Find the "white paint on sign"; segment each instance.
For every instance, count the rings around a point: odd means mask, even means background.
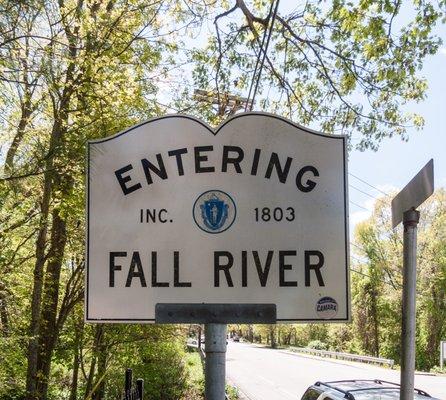
[[[202,122],[189,116],[171,115],[151,120],[111,137],[90,142],[88,150],[88,212],[86,320],[92,322],[154,322],[155,304],[162,303],[273,303],[277,305],[278,321],[348,321],[350,317],[347,220],[346,137],[318,134],[277,116],[260,113],[249,113],[235,116],[214,130]]]

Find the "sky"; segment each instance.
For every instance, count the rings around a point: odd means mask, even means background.
[[[406,111],[415,112],[422,115],[425,120],[425,126],[420,130],[412,129],[408,131],[409,140],[406,142],[397,137],[383,140],[378,151],[368,150],[361,152],[354,149],[349,155],[349,166],[350,234],[351,238],[357,223],[370,217],[372,208],[376,198],[382,196],[382,192],[396,192],[403,188],[422,167],[433,157],[434,164],[435,188],[446,187],[446,29],[446,25],[438,25],[434,32],[443,39],[443,44],[438,53],[425,59],[423,68],[419,74],[427,79],[429,89],[425,100],[417,104],[411,104]],[[210,23],[205,29],[189,43],[196,46],[206,45],[207,35],[215,33],[215,27]],[[402,7],[402,11],[394,23],[395,27],[406,25],[413,17],[413,9],[409,7]],[[279,14],[286,15],[296,8],[296,0],[280,0]],[[253,111],[262,111],[255,107]],[[235,18],[232,14],[227,18]]]
[[[427,57],[420,75],[426,77],[428,84],[428,88],[426,99],[418,104],[411,106],[410,111],[414,111],[422,115],[425,120],[425,125],[422,130],[410,129],[408,133],[409,139],[407,143],[398,138],[385,139],[377,152],[370,150],[362,152],[353,150],[349,155],[348,171],[349,169],[350,235],[352,237],[355,225],[370,216],[376,198],[384,195],[379,191],[369,186],[369,184],[384,192],[400,191],[432,157],[434,160],[434,172],[435,188],[446,187],[446,38],[446,25],[437,25],[434,31],[444,42],[437,55]],[[394,21],[396,26],[405,24],[413,18],[411,7],[403,7],[398,21]],[[279,14],[286,14],[296,7],[296,0],[281,0],[279,8]],[[368,185],[353,177],[353,175],[368,183]],[[368,194],[361,193],[358,189]]]
[[[409,142],[404,142],[397,138],[385,139],[377,152],[369,151],[362,152],[356,151],[350,152],[349,163],[349,172],[381,190],[385,191],[402,189],[421,168],[432,158],[434,159],[434,174],[435,188],[446,187],[446,79],[445,75],[446,67],[446,30],[443,25],[442,37],[444,44],[436,55],[427,58],[422,73],[428,81],[429,87],[426,100],[416,105],[416,111],[425,118],[425,127],[419,131],[413,130],[409,131]],[[375,200],[351,187],[352,185],[374,196],[378,196],[382,194],[350,175],[349,180],[350,185],[349,196],[351,201],[369,210]],[[351,229],[358,222],[368,217],[370,213],[359,207],[350,204],[350,211]]]

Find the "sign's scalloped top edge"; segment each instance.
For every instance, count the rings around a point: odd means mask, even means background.
[[[279,120],[293,126],[294,127],[311,134],[327,138],[345,140],[348,135],[330,134],[322,133],[303,126],[282,116],[266,112],[247,112],[243,113],[237,114],[227,119],[214,128],[202,120],[194,116],[178,113],[168,114],[151,118],[128,128],[113,135],[102,138],[89,140],[87,145],[103,143],[117,138],[135,129],[147,124],[161,120],[171,118],[183,118],[191,120],[203,126],[204,127],[215,136],[224,126],[241,117],[258,116],[268,117]]]

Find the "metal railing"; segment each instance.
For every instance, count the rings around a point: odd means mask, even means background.
[[[376,364],[387,365],[393,368],[394,364],[394,360],[376,357],[359,355],[348,353],[329,351],[323,350],[319,350],[307,348],[295,347],[291,347],[290,350],[294,352],[308,354],[323,357],[329,357],[337,359],[341,359],[351,361],[356,361]]]

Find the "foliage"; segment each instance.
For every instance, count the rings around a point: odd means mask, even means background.
[[[311,349],[322,350],[328,350],[328,345],[325,343],[319,340],[313,340],[308,343],[307,347]]]
[[[0,185],[0,399],[100,399],[116,397],[122,387],[123,370],[130,366],[145,382],[150,398],[167,400],[193,397],[200,389],[189,386],[187,355],[182,346],[186,332],[178,327],[89,325],[83,323],[85,211],[85,156],[87,140],[109,136],[133,124],[176,108],[191,112],[212,123],[218,123],[229,114],[223,95],[228,92],[243,94],[249,90],[262,36],[272,24],[272,15],[265,2],[199,2],[124,0],[1,0],[0,5],[0,159],[2,171]],[[422,116],[405,114],[400,105],[424,99],[427,86],[419,72],[425,57],[436,52],[441,41],[432,34],[435,24],[441,19],[444,2],[415,1],[411,6],[411,21],[401,21],[402,2],[335,0],[329,3],[312,1],[300,4],[290,15],[277,14],[259,88],[262,98],[259,109],[280,113],[305,125],[314,124],[328,132],[360,133],[359,148],[377,148],[383,138],[394,135],[405,136],[408,125],[422,126]],[[270,345],[305,345],[317,339],[334,349],[380,354],[398,359],[401,243],[389,229],[385,203],[378,204],[373,218],[358,229],[356,242],[364,249],[364,263],[356,266],[364,275],[353,276],[354,325],[350,326],[239,326],[231,328],[252,341],[268,341]],[[426,209],[426,219],[421,228],[420,288],[418,352],[419,368],[435,366],[438,340],[445,332],[445,232],[444,192],[439,192]],[[218,97],[217,113],[211,104],[199,101],[192,95],[191,82],[198,88],[214,91]],[[210,20],[216,28],[203,48],[190,46],[194,36],[205,30]]]
[[[207,48],[193,52],[196,65],[193,75],[195,86],[216,93],[220,102],[217,118],[208,104],[202,102],[196,112],[217,122],[225,117],[225,109],[221,107],[226,93],[251,93],[251,83],[258,64],[264,68],[258,85],[262,96],[257,98],[257,109],[279,113],[295,120],[304,125],[313,125],[328,133],[361,134],[357,147],[361,149],[370,148],[376,149],[383,138],[397,135],[405,139],[408,127],[420,128],[425,123],[421,115],[403,112],[402,105],[420,101],[425,97],[427,82],[419,73],[425,57],[438,51],[441,40],[433,34],[434,26],[444,18],[444,2],[416,1],[395,2],[362,0],[354,2],[335,0],[330,2],[312,1],[301,2],[288,14],[274,16],[274,2],[249,2],[240,0],[231,2],[209,14],[208,19],[214,24],[215,34],[210,37]],[[266,54],[263,38],[271,32],[271,40]]]
[[[327,324],[291,325],[279,325],[276,329],[279,333],[277,338],[278,344],[355,353],[388,358],[400,363],[401,317],[402,275],[402,228],[391,230],[390,196],[379,199],[376,203],[373,215],[356,227],[354,247],[357,261],[352,262],[351,273],[352,308],[352,323],[348,325]],[[446,336],[446,190],[440,189],[420,207],[421,219],[418,229],[417,329],[416,366],[419,370],[429,371],[438,367],[440,341]],[[237,331],[248,338],[250,334],[254,341],[271,343],[266,337],[271,328],[264,326],[236,326]]]

